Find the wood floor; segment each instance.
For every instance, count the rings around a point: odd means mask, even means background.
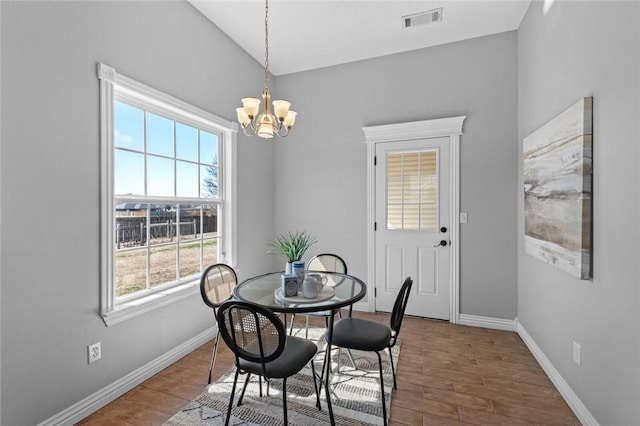
[[[401,350],[397,375],[399,388],[392,393],[390,425],[536,425],[579,425],[579,422],[527,348],[516,333],[450,324],[445,322],[410,317],[406,317],[400,334]],[[212,347],[209,342],[79,423],[79,425],[160,425],[203,391],[206,385]],[[214,372],[215,379],[233,365],[232,352],[221,342]],[[355,316],[388,322],[389,315],[354,312]]]

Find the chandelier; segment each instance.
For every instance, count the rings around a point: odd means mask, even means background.
[[[263,105],[263,111],[259,114],[260,100],[252,97],[242,98],[242,107],[236,108],[237,116],[238,120],[242,127],[245,135],[250,136],[252,135],[246,131],[250,127],[252,131],[260,137],[267,139],[272,138],[274,134],[280,137],[286,137],[294,124],[297,113],[289,109],[290,102],[283,100],[277,100],[273,101],[273,114],[270,109],[271,95],[268,84],[269,80],[268,71],[269,58],[268,53],[268,0],[265,0],[265,58],[264,81],[264,88],[262,93]]]

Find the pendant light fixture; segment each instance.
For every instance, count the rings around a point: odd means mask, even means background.
[[[262,95],[263,101],[263,111],[259,113],[260,100],[252,97],[243,98],[242,101],[243,106],[236,109],[238,120],[247,136],[253,135],[247,132],[248,127],[260,137],[267,139],[272,138],[274,134],[280,137],[286,137],[294,124],[297,113],[289,109],[290,102],[283,100],[277,100],[273,101],[273,114],[270,109],[271,95],[268,84],[269,80],[269,75],[268,66],[269,62],[268,39],[268,0],[265,0],[265,52],[264,87]]]

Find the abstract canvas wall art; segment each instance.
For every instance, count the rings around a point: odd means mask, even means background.
[[[523,140],[523,148],[525,247],[526,253],[584,280],[591,278],[591,254],[592,204],[591,200],[592,154],[592,112],[593,98],[585,97],[534,132]]]

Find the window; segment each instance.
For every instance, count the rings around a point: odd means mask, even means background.
[[[437,180],[438,175],[437,166],[437,150],[426,150],[411,152],[399,152],[387,154],[387,229],[414,230],[428,231],[436,229],[438,221]]]
[[[101,106],[102,248],[101,259],[102,315],[108,326],[198,292],[199,277],[202,270],[211,264],[221,262],[232,264],[234,259],[234,174],[236,125],[123,76],[104,64],[98,64],[98,74],[101,84]]]

